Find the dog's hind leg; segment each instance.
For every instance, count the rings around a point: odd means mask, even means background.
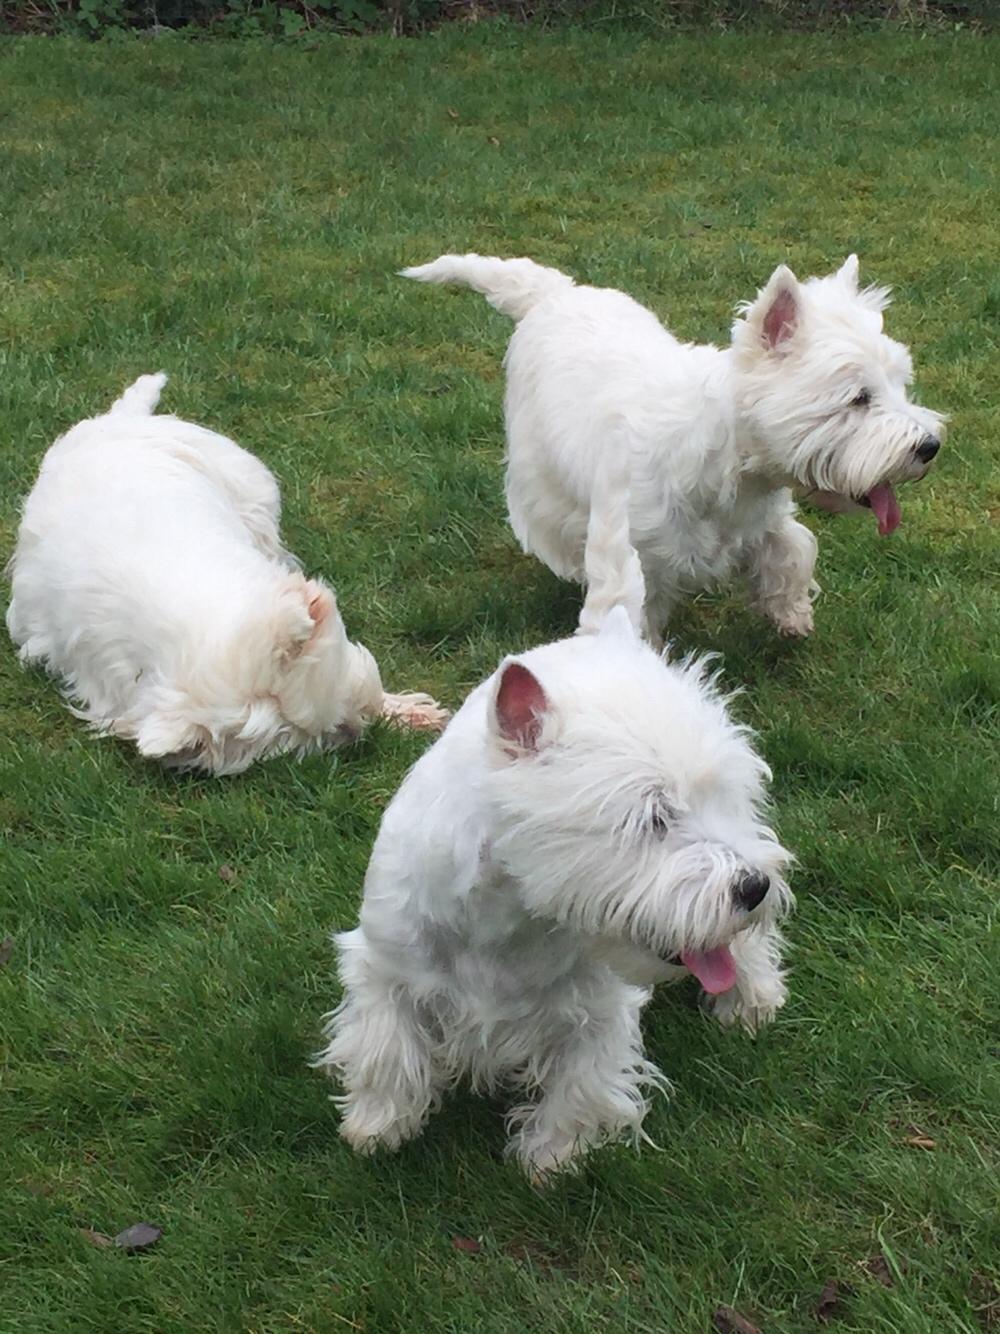
[[[647,575],[647,595],[643,611],[642,635],[656,652],[662,652],[666,639],[666,631],[672,611],[677,605],[680,595],[679,591],[670,583],[661,579],[655,583],[653,577]]]
[[[543,450],[532,440],[532,432],[509,420],[508,425],[509,447],[505,486],[509,520],[515,536],[525,552],[538,558],[559,578],[582,583],[584,579],[584,557],[588,518],[588,506],[574,501],[552,469],[545,465]],[[516,448],[513,438],[516,429],[517,433]]]
[[[809,529],[788,514],[775,526],[768,529],[748,550],[747,571],[754,606],[772,621],[783,635],[802,638],[812,632],[813,626],[812,602],[819,589],[813,578],[817,552],[816,538]]]
[[[341,1076],[345,1093],[334,1099],[342,1109],[341,1135],[358,1153],[371,1154],[381,1147],[392,1151],[419,1133],[440,1099],[441,1081],[436,1077],[428,1036],[418,1017],[412,998],[395,978],[390,980],[366,957],[367,945],[354,939],[363,935],[360,930],[341,935],[341,971],[347,990],[342,1004],[331,1016],[325,1033],[331,1041],[313,1063]]]

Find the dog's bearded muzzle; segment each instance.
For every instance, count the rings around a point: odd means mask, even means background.
[[[755,924],[769,909],[776,913],[780,911],[783,897],[776,888],[772,899],[771,877],[763,870],[746,868],[737,872],[732,878],[728,888],[729,907],[720,914],[728,918],[730,927],[728,937],[710,945],[672,950],[659,948],[655,951],[667,965],[685,968],[697,978],[706,992],[713,995],[721,994],[731,989],[737,982],[737,965],[731,949],[732,942],[739,933]]]
[[[901,507],[895,489],[897,484],[923,480],[941,448],[943,422],[937,422],[904,451],[893,468],[872,483],[846,485],[841,489],[831,483],[835,479],[830,475],[804,482],[805,498],[812,504],[831,513],[846,513],[870,510],[876,519],[880,536],[887,536],[897,529],[902,519]]]

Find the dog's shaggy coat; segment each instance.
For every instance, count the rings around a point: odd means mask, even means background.
[[[577,285],[569,276],[526,259],[505,260],[470,254],[446,256],[403,273],[424,282],[469,285],[518,323],[506,355],[507,498],[511,524],[522,545],[562,578],[583,580],[585,537],[595,474],[606,451],[625,452],[631,469],[630,528],[646,577],[648,631],[658,637],[679,597],[739,574],[748,580],[752,602],[786,635],[802,636],[812,631],[816,539],[796,518],[791,487],[812,493],[828,509],[871,508],[883,533],[892,532],[901,518],[894,483],[923,476],[938,449],[942,418],[908,400],[912,368],[908,350],[883,334],[884,289],[860,289],[855,255],[831,276],[800,282],[782,265],[733,326],[730,348],[681,343],[646,309],[620,291]]]
[[[306,579],[281,542],[279,488],[266,466],[226,437],[171,416],[154,414],[166,376],[141,376],[104,415],[78,424],[50,447],[26,503],[9,572],[13,589],[6,624],[24,662],[39,662],[62,679],[79,715],[99,731],[133,740],[143,755],[221,775],[239,772],[259,757],[289,750],[301,752],[355,738],[366,720],[380,713],[418,725],[440,727],[446,716],[427,695],[385,696],[376,663],[365,647],[349,642],[332,590],[318,579]]]
[[[540,1180],[606,1138],[640,1134],[649,1089],[665,1081],[644,1053],[638,1018],[655,981],[697,975],[721,1021],[757,1028],[784,1002],[777,921],[791,902],[783,874],[789,858],[764,819],[765,768],[701,662],[667,663],[638,637],[643,591],[640,564],[629,545],[626,485],[606,463],[593,510],[585,560],[589,592],[578,636],[513,656],[470,695],[441,738],[412,769],[384,816],[367,873],[359,926],[336,937],[344,999],[328,1023],[328,1046],[317,1061],[344,1081],[342,1135],[361,1152],[396,1147],[419,1132],[446,1087],[465,1075],[478,1087],[513,1085],[524,1099],[509,1115],[512,1149],[533,1179]]]

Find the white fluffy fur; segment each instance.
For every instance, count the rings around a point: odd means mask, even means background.
[[[143,375],[104,415],[78,424],[49,448],[24,511],[10,572],[13,594],[6,622],[24,662],[39,662],[64,680],[81,716],[98,730],[134,740],[143,755],[221,775],[239,772],[260,756],[291,750],[301,752],[356,737],[365,720],[380,712],[422,726],[441,726],[446,716],[427,695],[384,696],[377,666],[367,649],[348,640],[332,590],[318,580],[307,580],[280,541],[278,485],[264,464],[229,439],[171,416],[153,416],[166,375]]]
[[[730,348],[680,343],[649,311],[619,291],[577,285],[568,276],[525,259],[505,260],[470,254],[445,256],[403,274],[427,282],[469,285],[518,323],[506,356],[507,499],[512,526],[521,544],[563,578],[582,579],[587,520],[599,458],[609,450],[627,450],[631,465],[631,535],[646,578],[648,625],[654,634],[664,626],[678,598],[739,573],[747,577],[753,602],[784,634],[803,635],[811,631],[816,538],[796,519],[791,487],[815,493],[826,509],[860,508],[874,489],[924,475],[927,465],[915,450],[936,443],[943,419],[907,399],[912,367],[907,349],[883,334],[884,289],[859,289],[857,258],[852,255],[837,273],[801,283],[782,265],[733,326]]]
[[[764,820],[766,766],[730,717],[704,662],[667,663],[640,639],[643,576],[629,542],[621,470],[605,467],[588,537],[589,592],[579,635],[510,658],[471,694],[440,740],[412,769],[384,816],[367,873],[359,927],[335,937],[345,998],[329,1019],[327,1048],[316,1060],[344,1081],[342,1134],[359,1152],[394,1148],[420,1131],[446,1088],[464,1076],[480,1089],[503,1085],[519,1090],[523,1099],[509,1114],[510,1148],[536,1182],[609,1137],[640,1137],[649,1092],[667,1081],[644,1054],[639,1019],[654,982],[686,976],[677,955],[729,946],[736,983],[712,1001],[719,1019],[755,1029],[785,1001],[777,920],[792,901],[783,874],[789,858]],[[734,894],[752,871],[770,877],[770,889],[754,908],[741,907]]]

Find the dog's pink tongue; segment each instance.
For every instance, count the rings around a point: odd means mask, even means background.
[[[681,952],[681,961],[699,980],[707,993],[718,994],[728,991],[735,985],[737,979],[735,963],[728,947],[722,946],[708,951]]]
[[[879,534],[883,536],[891,534],[898,527],[901,520],[901,509],[891,484],[880,484],[872,489],[866,496],[878,522]]]

